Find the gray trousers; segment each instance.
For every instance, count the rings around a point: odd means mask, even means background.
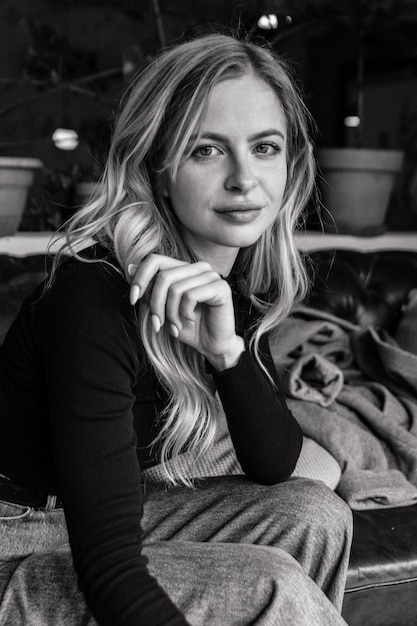
[[[338,626],[345,623],[340,615],[351,540],[352,523],[350,508],[320,482],[299,478],[275,486],[265,487],[252,483],[241,475],[203,480],[194,489],[180,487],[166,490],[152,485],[145,485],[146,497],[143,522],[145,551],[149,559],[149,569],[193,626],[270,626]],[[34,626],[91,626],[95,624],[78,589],[64,528],[60,536],[55,526],[53,543],[49,545],[43,536],[40,551],[33,549],[22,555],[0,559],[0,579],[1,587],[0,624]],[[7,539],[0,522],[0,546]],[[35,512],[45,516],[58,512]]]

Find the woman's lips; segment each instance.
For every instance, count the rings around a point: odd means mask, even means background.
[[[259,205],[229,205],[231,206],[222,207],[214,210],[216,213],[226,220],[231,222],[238,223],[247,223],[252,221],[257,218],[259,214],[263,207]]]

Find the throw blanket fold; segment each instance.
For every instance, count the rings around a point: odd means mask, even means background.
[[[288,392],[291,397],[298,397],[309,401],[316,402],[322,406],[329,406],[339,394],[343,386],[343,374],[340,369],[319,354],[313,353],[301,356],[295,362],[293,368],[284,370],[281,374],[284,379],[283,387],[288,389]]]
[[[338,461],[342,470],[342,476],[336,490],[353,509],[383,508],[409,505],[417,502],[417,355],[409,353],[399,347],[390,336],[373,328],[363,329],[326,313],[307,307],[301,307],[271,335],[270,344],[282,387],[289,397],[288,403],[306,436],[315,440],[329,451]]]
[[[338,493],[345,501],[349,503],[352,509],[361,510],[406,506],[416,502],[415,496],[410,488],[404,475],[399,470],[378,470],[380,471],[367,470],[366,479],[364,481],[363,470],[351,470],[347,477],[340,481],[338,488]]]

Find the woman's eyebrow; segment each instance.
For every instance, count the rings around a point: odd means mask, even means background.
[[[214,132],[208,131],[198,135],[193,135],[190,139],[193,141],[204,139],[228,143],[229,139],[227,136]],[[271,129],[266,129],[249,136],[248,139],[249,141],[253,141],[274,135],[278,136],[285,140],[285,136],[283,132],[279,130],[274,128],[269,128]]]
[[[283,131],[278,130],[278,129],[271,128],[259,132],[252,135],[249,138],[250,141],[255,141],[253,140],[261,139],[268,136],[275,135],[279,136],[283,139],[285,139],[285,135]]]

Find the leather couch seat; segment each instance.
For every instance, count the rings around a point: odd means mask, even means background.
[[[417,626],[417,505],[398,508],[354,511],[354,531],[351,556],[342,614],[349,626]],[[417,287],[417,252],[397,251],[363,252],[340,250],[326,250],[310,254],[313,285],[307,304],[323,310],[365,327],[369,325],[385,329],[394,337],[401,322],[410,292]]]
[[[349,626],[413,626],[417,624],[417,505],[383,510],[354,511],[354,536],[343,607],[343,615]]]

